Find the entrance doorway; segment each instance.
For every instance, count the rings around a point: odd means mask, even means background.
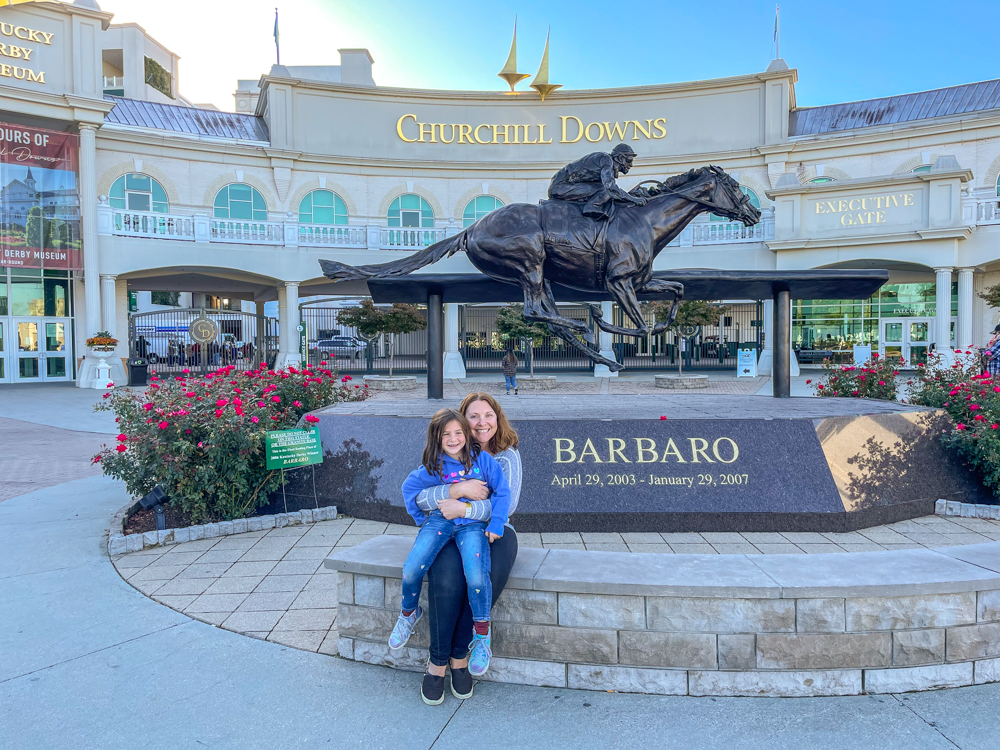
[[[69,348],[70,320],[63,319],[31,317],[27,318],[12,317],[0,321],[0,380],[11,382],[41,382],[64,381],[71,379],[72,369]]]
[[[934,318],[895,318],[882,320],[882,355],[887,358],[902,358],[908,367],[916,367],[921,364],[926,364],[930,345],[934,338]]]

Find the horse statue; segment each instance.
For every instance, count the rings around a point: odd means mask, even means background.
[[[587,323],[560,316],[550,285],[554,282],[580,291],[609,293],[637,328],[618,327],[603,320],[599,306],[591,306],[597,327],[606,332],[638,338],[662,333],[671,327],[684,292],[682,283],[652,278],[653,259],[699,214],[709,211],[750,227],[759,222],[761,214],[741,191],[738,182],[717,166],[697,168],[662,181],[650,180],[630,191],[647,199],[645,205],[618,205],[610,221],[596,221],[582,214],[580,203],[546,200],[537,204],[509,204],[491,212],[463,231],[398,261],[383,264],[354,267],[334,261],[320,260],[324,275],[336,281],[376,279],[404,275],[463,250],[477,270],[498,281],[521,286],[524,294],[524,319],[546,324],[550,331],[595,363],[606,365],[611,371],[621,370],[623,365],[602,356],[579,339],[594,344],[594,335]],[[644,320],[636,293],[673,294],[673,304],[667,319],[650,327]]]

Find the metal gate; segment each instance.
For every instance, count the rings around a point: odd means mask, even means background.
[[[129,357],[145,357],[158,373],[181,374],[185,369],[203,374],[232,364],[240,371],[254,369],[264,362],[273,367],[278,353],[278,320],[245,312],[199,308],[189,308],[131,314],[129,320]],[[203,316],[215,323],[218,332],[215,339],[205,342],[195,341],[188,332],[192,323]]]
[[[390,339],[389,335],[380,335],[370,339],[363,336],[354,328],[338,323],[337,314],[346,307],[354,306],[356,302],[339,299],[326,299],[303,303],[300,307],[301,316],[309,362],[312,366],[325,361],[342,373],[385,374],[389,372]],[[426,373],[427,333],[425,329],[410,334],[396,335],[392,348],[393,373]],[[426,306],[418,306],[422,311]]]

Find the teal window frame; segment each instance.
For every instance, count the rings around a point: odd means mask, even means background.
[[[350,222],[346,205],[342,198],[334,192],[326,189],[318,189],[310,192],[299,203],[299,222],[306,224],[339,225],[346,225]]]
[[[108,197],[110,206],[115,209],[159,213],[169,213],[169,202],[165,191],[161,184],[150,176],[142,173],[129,173],[116,179],[110,188]]]
[[[809,180],[809,184],[820,184],[834,182],[837,180],[831,177],[824,176],[820,176]]]
[[[932,167],[931,165],[921,165],[911,170],[911,173],[927,173],[931,171]]]
[[[404,194],[393,200],[389,207],[387,214],[388,228],[433,228],[435,220],[433,210],[424,198],[415,194]]]
[[[214,218],[251,221],[267,221],[268,217],[266,201],[260,192],[253,187],[245,183],[232,183],[225,186],[217,193],[213,206]]]
[[[476,197],[469,201],[464,210],[463,217],[463,228],[467,228],[489,213],[505,205],[499,198],[491,195],[482,195]]]

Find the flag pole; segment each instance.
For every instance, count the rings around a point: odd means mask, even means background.
[[[780,59],[780,5],[776,3],[775,27],[774,31],[775,53],[775,59]]]
[[[280,64],[280,50],[279,37],[278,14],[278,9],[276,6],[275,11],[274,36],[276,48],[276,61],[279,66]]]

